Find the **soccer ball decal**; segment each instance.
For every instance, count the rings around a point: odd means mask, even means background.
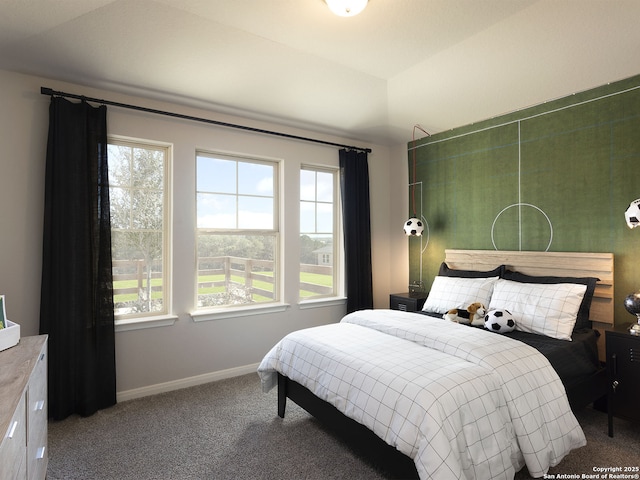
[[[417,218],[413,217],[406,221],[404,226],[404,230],[407,236],[421,236],[424,230],[424,225],[422,221]]]
[[[485,328],[492,331],[500,333],[505,333],[513,331],[515,328],[515,322],[511,313],[506,309],[504,310],[490,310],[485,316]]]
[[[636,199],[631,203],[625,212],[625,218],[627,225],[631,228],[635,228],[640,226],[640,199]]]

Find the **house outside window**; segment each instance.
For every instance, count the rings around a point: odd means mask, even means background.
[[[196,155],[197,185],[196,200],[197,229],[196,236],[197,243],[196,300],[197,309],[242,306],[280,301],[278,284],[280,275],[278,259],[280,235],[279,229],[278,162],[199,151]]]
[[[337,194],[338,190],[337,186],[338,176],[337,170],[311,166],[302,166],[300,174],[300,282],[299,296],[301,300],[336,296],[338,287],[338,274],[340,270],[336,262],[338,237],[336,233],[338,229]]]
[[[114,304],[116,320],[168,314],[170,306],[170,227],[171,223],[169,206],[170,178],[170,147],[166,145],[143,141],[110,138],[108,142],[108,156],[109,172]]]

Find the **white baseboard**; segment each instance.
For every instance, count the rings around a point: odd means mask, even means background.
[[[259,363],[223,370],[186,378],[159,384],[151,385],[121,392],[117,392],[117,401],[121,402],[147,396],[171,391],[203,384],[224,379],[248,374],[257,371]]]

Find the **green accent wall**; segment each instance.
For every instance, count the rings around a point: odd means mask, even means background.
[[[635,320],[623,307],[623,298],[640,287],[640,228],[631,230],[625,225],[624,212],[631,201],[640,197],[640,75],[628,79],[481,122],[426,137],[408,145],[409,177],[409,216],[415,212],[426,220],[428,228],[425,236],[409,238],[410,281],[422,280],[428,289],[444,257],[444,248],[550,251],[610,252],[615,254],[615,302],[616,324]],[[415,152],[415,179],[412,173]]]

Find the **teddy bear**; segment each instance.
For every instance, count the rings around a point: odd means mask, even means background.
[[[443,319],[449,320],[453,322],[465,324],[470,324],[474,326],[484,326],[484,317],[486,313],[486,308],[481,302],[473,302],[465,309],[451,309],[443,315]]]

